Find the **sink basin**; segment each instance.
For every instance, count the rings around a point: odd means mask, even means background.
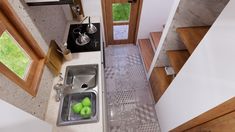
[[[99,101],[98,100],[99,95],[97,77],[98,71],[97,73],[98,67],[98,65],[80,65],[76,66],[68,66],[66,69],[64,84],[70,86],[72,86],[63,90],[63,95],[60,101],[60,105],[58,117],[57,121],[57,125],[60,126],[78,124],[88,123],[97,122],[98,120]],[[92,106],[91,104],[92,114],[89,118],[84,118],[77,114],[72,111],[72,105],[75,103],[81,102],[85,97],[87,97],[91,100]]]
[[[65,79],[65,84],[68,85],[72,85],[72,88],[94,88],[96,86],[97,78],[97,73],[98,65],[80,65],[78,66],[69,66],[66,68]]]
[[[98,120],[98,110],[97,97],[97,93],[93,92],[74,93],[73,93],[65,95],[61,103],[61,110],[59,113],[59,115],[57,125],[61,126],[66,125],[78,124],[82,123],[86,123],[97,122]],[[72,106],[74,103],[81,102],[83,98],[84,98],[86,97],[90,98],[90,99],[92,103],[91,107],[92,111],[92,113],[91,117],[87,118],[84,118],[77,114],[72,111]]]

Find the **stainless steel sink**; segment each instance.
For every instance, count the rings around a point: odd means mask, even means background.
[[[98,96],[99,98],[98,83],[97,79],[98,75],[98,65],[79,65],[77,66],[68,66],[66,69],[64,84],[70,86],[63,90],[63,96],[60,102],[59,115],[58,114],[57,125],[60,126],[69,125],[87,123],[97,122],[98,120],[99,101]],[[92,113],[91,117],[87,118],[83,118],[78,114],[73,113],[72,108],[71,108],[74,103],[79,102],[86,97],[90,98],[90,99],[92,103],[91,109],[92,107]]]
[[[97,78],[97,73],[98,65],[80,65],[78,66],[69,66],[66,68],[65,79],[65,85],[70,85],[74,86],[71,88],[94,88],[96,86]]]

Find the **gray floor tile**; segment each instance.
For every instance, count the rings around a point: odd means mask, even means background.
[[[142,62],[140,57],[138,48],[131,44],[126,45],[122,45],[108,46],[105,50],[106,61],[105,76],[105,81],[107,89],[107,97],[108,109],[109,131],[112,132],[160,132],[156,114],[154,107],[154,101],[151,94],[149,84],[147,80]]]

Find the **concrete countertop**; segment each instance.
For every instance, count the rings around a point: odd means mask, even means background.
[[[62,126],[56,126],[59,109],[60,103],[55,101],[56,90],[52,89],[49,100],[48,104],[48,108],[46,113],[45,120],[49,123],[53,125],[53,132],[89,132],[105,132],[106,130],[106,116],[105,107],[106,109],[105,103],[105,99],[104,78],[104,70],[102,62],[103,62],[103,56],[102,45],[101,47],[101,51],[90,52],[74,53],[72,54],[73,58],[71,61],[65,61],[62,66],[61,71],[63,77],[65,74],[66,68],[67,66],[76,65],[99,64],[98,65],[98,75],[99,94],[98,98],[99,102],[99,109],[98,122],[92,123],[74,125]],[[69,24],[73,24],[78,22],[69,22],[65,31],[65,35],[64,40],[67,40],[67,36],[69,28]],[[53,84],[53,86],[58,82],[59,78],[60,77],[55,77]],[[95,22],[99,22],[99,19],[95,18]],[[102,41],[102,36],[101,38],[101,43]]]

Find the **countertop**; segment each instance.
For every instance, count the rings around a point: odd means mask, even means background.
[[[94,64],[98,64],[98,72],[99,78],[98,76],[99,83],[98,81],[99,89],[99,97],[98,95],[99,103],[99,109],[98,122],[92,123],[74,125],[62,126],[58,126],[56,125],[57,121],[59,106],[60,106],[60,102],[56,102],[55,99],[56,92],[53,88],[52,90],[49,99],[47,112],[44,120],[53,125],[53,132],[89,132],[105,132],[106,130],[106,117],[105,100],[104,78],[104,71],[102,61],[103,63],[102,51],[96,51],[94,52],[72,53],[73,59],[70,61],[65,61],[62,66],[61,71],[63,77],[65,74],[66,67],[72,65],[79,65]],[[53,86],[58,82],[59,78],[60,77],[55,77],[53,84]],[[66,33],[68,33],[68,27],[65,32],[65,38],[63,39],[67,39],[66,37]],[[73,22],[69,23],[68,24],[68,25],[72,23],[75,23]],[[101,48],[102,50],[102,45]]]

